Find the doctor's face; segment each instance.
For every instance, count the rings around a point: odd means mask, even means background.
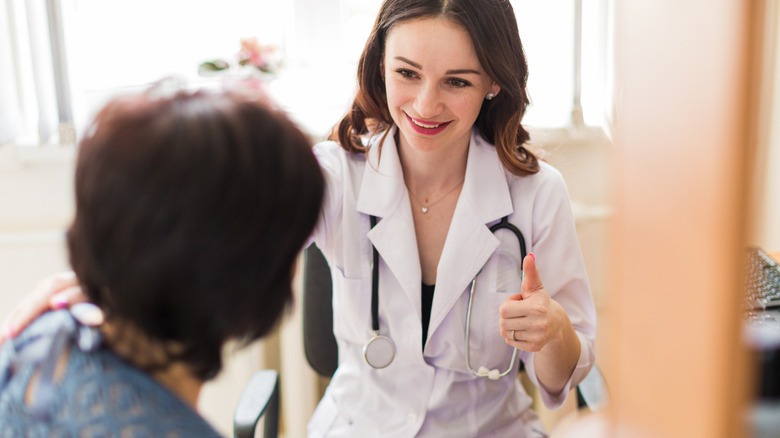
[[[499,88],[484,71],[479,61],[471,39],[466,30],[451,20],[439,18],[426,18],[402,22],[392,27],[387,34],[383,64],[388,107],[394,122],[399,127],[400,147],[409,147],[422,151],[467,147],[470,133],[488,91],[498,95]]]

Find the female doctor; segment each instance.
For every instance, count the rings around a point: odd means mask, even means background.
[[[425,436],[542,436],[542,427],[516,374],[521,361],[549,409],[558,407],[594,364],[595,312],[576,235],[568,195],[561,175],[524,147],[530,137],[520,123],[529,101],[526,90],[527,67],[513,11],[508,0],[385,0],[364,50],[358,69],[359,89],[349,114],[338,124],[330,141],[314,146],[327,183],[325,202],[313,238],[329,263],[333,279],[334,332],[339,348],[339,365],[309,424],[310,437]],[[72,279],[53,279],[55,284],[42,284],[40,295],[48,296],[57,288],[66,290],[49,301],[54,304],[74,292]],[[35,300],[28,300],[11,320],[10,336],[38,309]],[[517,237],[504,222],[518,228]]]
[[[334,281],[334,331],[339,349],[339,365],[309,424],[310,437],[373,436],[540,436],[541,426],[516,375],[515,349],[548,408],[560,407],[569,392],[587,373],[594,362],[595,312],[577,239],[565,185],[560,174],[523,147],[530,136],[520,123],[528,102],[526,91],[527,68],[513,11],[508,0],[385,0],[358,64],[358,91],[351,110],[334,131],[331,141],[314,146],[327,181],[326,200],[314,239],[329,263]],[[490,232],[504,218],[522,232],[516,236],[506,228]],[[522,259],[519,238],[531,253]]]

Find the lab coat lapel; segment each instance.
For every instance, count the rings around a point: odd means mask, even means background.
[[[468,156],[468,161],[464,183],[453,217],[438,267],[436,286],[432,308],[429,332],[429,338],[435,331],[473,279],[479,272],[499,245],[499,241],[490,231],[487,225],[513,212],[512,202],[504,171],[494,147],[486,142],[477,134],[476,128],[472,134]]]
[[[380,160],[378,141],[373,143],[368,152],[368,160],[364,172],[357,204],[357,210],[362,213],[376,216],[380,219],[377,224],[367,235],[387,266],[396,278],[419,315],[420,313],[420,292],[421,270],[412,215],[403,177],[403,173],[394,138],[395,126],[388,134],[382,147]]]

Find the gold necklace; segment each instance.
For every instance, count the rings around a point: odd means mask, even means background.
[[[465,180],[465,178],[461,182],[451,189],[437,200],[425,206],[407,186],[408,191],[411,196],[417,203],[421,205],[421,212],[424,214],[428,212],[429,208],[440,202],[453,192],[463,184]]]

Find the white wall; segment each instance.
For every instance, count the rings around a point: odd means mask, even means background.
[[[71,191],[72,167],[72,152],[65,150],[57,150],[32,157],[28,154],[23,154],[9,146],[0,147],[0,314],[5,315],[10,308],[45,275],[68,269],[64,248],[64,230],[73,212]]]

